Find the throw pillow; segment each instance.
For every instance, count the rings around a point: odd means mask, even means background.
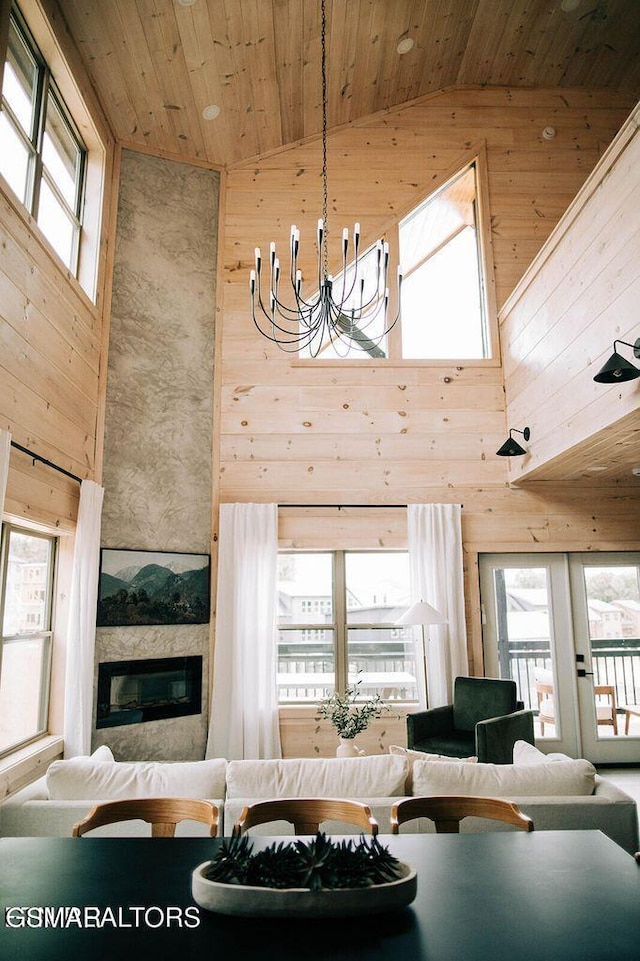
[[[415,795],[466,795],[506,797],[565,796],[588,796],[594,792],[596,769],[587,760],[567,760],[523,765],[467,764],[459,762],[447,762],[415,761],[413,771],[413,790]]]
[[[515,741],[513,752],[513,763],[517,765],[524,765],[540,763],[545,763],[549,761],[572,760],[568,755],[558,752],[545,754],[533,745],[521,740]]]
[[[102,762],[114,762],[115,760],[113,753],[107,745],[101,745],[90,756],[93,761]]]

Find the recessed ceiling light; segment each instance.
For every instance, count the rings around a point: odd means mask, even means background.
[[[193,5],[196,1],[197,0],[177,0],[178,4],[186,7],[189,6]]]
[[[210,120],[217,118],[220,113],[221,109],[218,105],[212,104],[205,107],[202,112],[202,115],[205,119]]]
[[[561,9],[566,12],[570,12],[578,8],[582,0],[561,0]]]
[[[406,37],[400,41],[397,46],[397,52],[402,55],[407,53],[414,47],[415,43],[414,38]]]

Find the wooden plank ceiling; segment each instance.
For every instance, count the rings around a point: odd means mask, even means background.
[[[80,51],[117,140],[225,167],[318,134],[321,128],[320,39],[320,0],[57,0],[63,16]],[[330,129],[453,85],[578,86],[606,88],[640,97],[640,0],[327,0],[328,122]],[[202,111],[213,105],[221,109],[215,120],[205,120]],[[398,52],[399,42],[413,39],[414,45],[405,55]]]

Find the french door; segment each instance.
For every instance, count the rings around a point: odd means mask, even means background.
[[[515,679],[521,701],[535,712],[536,743],[544,752],[559,751],[574,756],[585,756],[597,763],[640,762],[640,554],[621,553],[595,554],[506,554],[481,556],[480,565],[485,675]]]

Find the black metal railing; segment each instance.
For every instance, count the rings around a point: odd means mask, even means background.
[[[616,701],[619,711],[624,704],[637,705],[640,701],[640,638],[617,638],[591,641],[594,685],[612,685],[616,692]],[[507,653],[509,675],[516,681],[520,698],[528,709],[537,710],[537,698],[535,686],[537,669],[551,670],[552,663],[549,643],[544,641],[509,643]]]

